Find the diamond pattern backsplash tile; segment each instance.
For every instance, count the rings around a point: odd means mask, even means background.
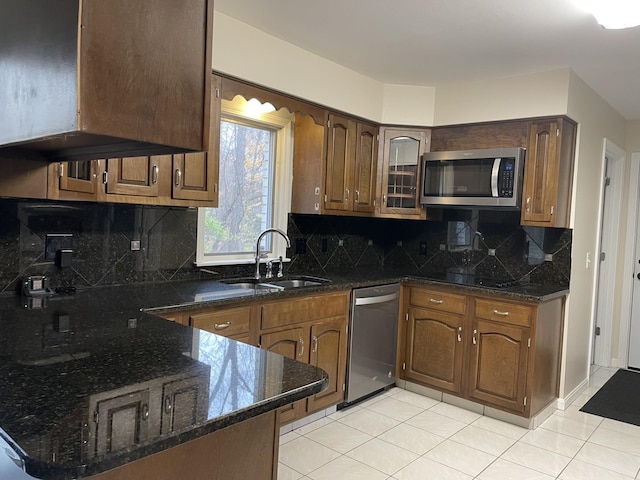
[[[421,221],[289,214],[288,232],[293,246],[287,252],[292,261],[285,266],[285,273],[310,275],[359,274],[364,277],[379,274],[404,275],[424,275],[463,271],[498,279],[527,280],[568,286],[570,273],[572,231],[567,229],[547,229],[540,227],[520,227],[517,213],[508,214],[487,211],[477,212],[454,210],[444,212],[442,221]],[[211,278],[211,274],[195,267],[197,210],[187,208],[3,199],[0,205],[0,291],[14,291],[23,276],[45,274],[50,277],[52,286],[72,285],[91,286],[205,278]],[[52,261],[44,258],[46,234],[69,233],[73,235],[73,257],[71,267],[60,269]],[[208,268],[218,273],[215,278],[253,276],[253,265],[230,265]],[[140,241],[141,250],[131,251],[131,240]]]
[[[546,283],[568,288],[570,276],[572,230],[519,226],[519,212],[446,210],[441,221],[417,221],[300,215],[290,214],[288,229],[293,245],[306,243],[306,253],[291,252],[290,273],[325,275],[337,274],[347,271],[368,274],[374,269],[380,273],[396,275],[443,275],[448,272],[465,273],[496,280],[515,280],[534,283]]]

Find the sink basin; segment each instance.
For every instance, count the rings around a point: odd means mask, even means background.
[[[282,279],[269,279],[259,280],[251,278],[245,278],[221,280],[220,282],[242,288],[268,291],[316,286],[331,283],[330,280],[322,278],[301,276],[302,277],[293,277]]]
[[[320,281],[300,279],[288,279],[286,280],[279,280],[273,281],[269,280],[267,284],[278,286],[284,288],[296,288],[312,286],[318,286],[324,283]]]

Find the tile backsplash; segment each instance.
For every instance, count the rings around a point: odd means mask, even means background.
[[[416,275],[438,274],[443,275],[449,272],[462,272],[498,280],[514,280],[568,286],[570,277],[572,230],[520,226],[518,212],[445,210],[441,221],[418,221],[299,215],[290,215],[288,232],[297,251],[304,245],[307,253],[293,253],[289,272],[312,272],[317,275],[341,273],[364,274],[376,270],[382,273]]]
[[[483,276],[568,285],[570,272],[571,230],[519,226],[517,214],[493,212],[445,211],[442,221],[417,221],[290,214],[288,232],[292,242],[291,260],[285,271],[294,274],[327,275],[345,273],[365,276],[368,272],[396,274],[417,274],[442,273],[455,269]],[[211,274],[195,267],[197,209],[128,205],[3,199],[0,205],[0,292],[14,291],[23,276],[45,274],[50,277],[52,286],[75,285],[81,287],[188,279],[211,278]],[[70,267],[58,268],[52,260],[45,260],[46,235],[72,234],[73,259]],[[252,275],[252,265],[212,267],[218,274],[215,278]],[[140,241],[140,250],[131,250],[131,241]]]

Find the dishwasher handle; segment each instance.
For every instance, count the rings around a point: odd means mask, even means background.
[[[366,297],[356,298],[355,303],[356,306],[377,304],[391,302],[397,300],[399,297],[399,293],[392,293],[392,294],[377,296]]]

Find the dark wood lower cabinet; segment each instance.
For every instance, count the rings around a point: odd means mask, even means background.
[[[178,479],[201,480],[221,480],[242,479],[273,480],[277,479],[277,466],[280,424],[276,410],[272,411],[161,452],[143,458],[106,472],[88,478],[92,480],[174,480]]]
[[[400,378],[526,417],[533,416],[557,397],[564,304],[564,296],[544,302],[529,302],[475,295],[461,296],[459,289],[427,289],[417,286],[404,286],[403,303],[405,316],[400,335]]]

